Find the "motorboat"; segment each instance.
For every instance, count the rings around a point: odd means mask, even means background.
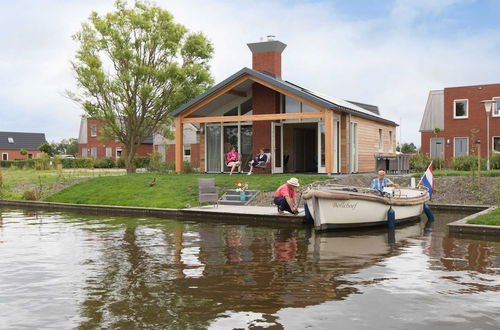
[[[315,229],[321,230],[332,228],[345,228],[374,226],[387,224],[389,211],[392,212],[396,224],[417,219],[424,212],[424,205],[429,199],[428,191],[424,188],[411,188],[387,187],[382,191],[367,188],[340,186],[322,186],[311,188],[303,193],[302,197],[306,202],[306,216],[313,219]]]

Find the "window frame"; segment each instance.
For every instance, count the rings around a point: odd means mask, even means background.
[[[457,99],[453,100],[453,119],[468,119],[469,117],[469,99]],[[462,102],[465,101],[466,103],[466,115],[464,116],[457,116],[456,113],[456,106],[457,102]]]
[[[8,161],[9,159],[9,154],[5,152],[4,153],[3,151],[1,160],[4,161]],[[4,156],[6,156],[5,158],[4,160]]]
[[[497,102],[494,105],[493,103],[492,116],[493,117],[500,117],[500,96],[494,96],[496,97],[492,97],[492,100]],[[495,116],[495,108],[499,109],[498,110],[498,112]]]
[[[90,136],[92,137],[96,137],[97,135],[97,125],[91,125],[90,130]]]
[[[378,131],[379,142],[378,143],[378,150],[379,152],[383,152],[383,129],[379,128]]]
[[[500,139],[500,136],[492,136],[491,139],[492,137],[491,143],[492,141],[491,147],[492,147],[491,151],[494,153],[500,153],[500,150],[496,151],[494,147],[495,147],[494,140],[495,142],[495,138],[496,138]]]

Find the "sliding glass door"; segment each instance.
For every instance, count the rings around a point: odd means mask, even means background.
[[[210,125],[207,125],[206,134],[206,172],[225,172],[230,170],[225,164],[226,160],[226,154],[234,147],[236,147],[242,164],[241,171],[248,171],[248,163],[252,158],[252,126],[247,124],[229,125],[214,124]]]

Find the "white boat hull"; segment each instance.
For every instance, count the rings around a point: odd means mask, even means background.
[[[339,191],[323,191],[320,193],[307,193],[309,198],[305,198],[309,212],[314,221],[315,228],[320,229],[371,226],[380,225],[387,222],[388,212],[391,206],[395,213],[395,218],[396,222],[401,222],[419,217],[422,213],[424,203],[428,200],[428,196],[426,192],[422,190],[412,189],[398,189],[399,197],[384,197],[376,196],[373,191],[368,195],[365,193],[358,193]]]

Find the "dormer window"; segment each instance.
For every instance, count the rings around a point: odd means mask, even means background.
[[[14,139],[12,137],[8,137],[8,143],[14,144],[12,143],[14,143]]]

